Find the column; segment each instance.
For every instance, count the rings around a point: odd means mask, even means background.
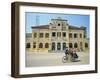
[[[61,48],[62,51],[63,49],[63,42],[60,42]]]
[[[55,52],[57,49],[57,43],[59,42],[55,42]]]
[[[52,37],[52,33],[50,29],[49,32],[49,51],[53,50],[52,49],[52,43],[51,39]]]

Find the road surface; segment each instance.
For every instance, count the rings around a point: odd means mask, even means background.
[[[89,53],[87,52],[77,52],[78,56],[79,56],[79,60],[81,61],[77,62],[72,62],[69,60],[65,63],[62,62],[62,57],[65,56],[64,53],[37,53],[31,52],[33,53],[26,53],[26,60],[25,64],[26,62],[26,67],[33,67],[46,66],[54,66],[67,65],[80,65],[89,64]]]

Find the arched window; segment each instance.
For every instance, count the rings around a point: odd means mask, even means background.
[[[72,43],[69,43],[69,48],[73,48],[73,47]]]
[[[52,32],[52,37],[56,37],[56,32]]]
[[[74,45],[74,48],[77,48],[78,46],[78,44],[76,42]]]
[[[78,38],[78,34],[76,32],[74,35],[74,38]]]
[[[61,32],[57,32],[57,37],[61,37]]]
[[[72,33],[69,33],[69,38],[72,38]]]
[[[43,43],[40,43],[39,46],[39,48],[43,48]]]
[[[27,43],[26,46],[26,48],[30,48],[30,43]]]
[[[38,37],[37,36],[37,33],[34,33],[34,38]]]
[[[40,38],[43,38],[43,33],[40,33]]]
[[[49,44],[47,43],[45,43],[45,48],[49,48]]]
[[[80,38],[82,38],[82,34],[80,32]]]
[[[62,35],[64,37],[66,37],[66,32],[63,32]]]
[[[49,37],[49,33],[45,33],[45,37],[48,38]]]
[[[85,48],[88,48],[88,43],[85,43]]]

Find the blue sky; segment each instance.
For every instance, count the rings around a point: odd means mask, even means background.
[[[25,18],[26,22],[25,20],[26,25],[25,23],[26,27],[26,31],[27,33],[31,33],[32,29],[31,28],[32,26],[36,26],[38,22],[38,26],[39,25],[44,25],[49,24],[50,20],[55,18],[60,17],[63,19],[68,20],[68,24],[71,25],[80,27],[81,26],[85,26],[87,29],[87,33],[89,37],[89,31],[90,33],[89,28],[90,30],[89,26],[90,27],[89,23],[90,25],[90,16],[89,15],[85,15],[73,14],[64,14],[54,13],[56,14],[50,13],[36,13],[32,12],[34,13],[30,12],[26,12],[25,14]],[[38,21],[37,23],[36,20],[36,16],[38,16]]]

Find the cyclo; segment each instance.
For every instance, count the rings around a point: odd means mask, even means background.
[[[78,55],[76,54],[76,50],[72,51],[74,50],[67,50],[67,54],[64,54],[66,55],[62,57],[62,62],[65,63],[70,59],[71,62],[76,62],[81,60],[78,60]],[[66,52],[65,51],[65,53],[66,53]]]

